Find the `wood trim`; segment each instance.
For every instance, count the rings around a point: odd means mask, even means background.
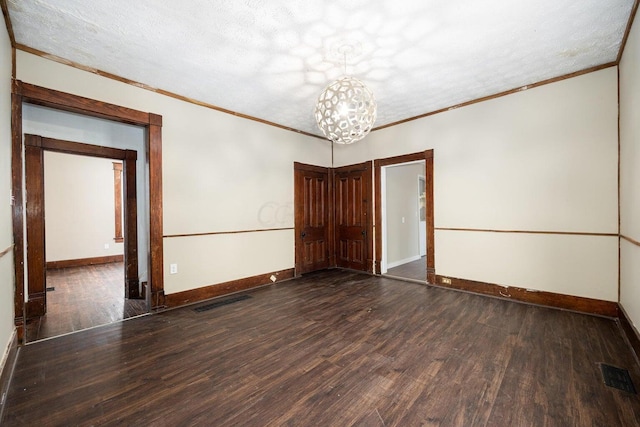
[[[109,256],[93,257],[87,258],[64,260],[52,261],[46,262],[46,268],[47,270],[64,268],[79,267],[94,265],[113,263],[120,262],[124,262],[124,255],[111,255]]]
[[[619,64],[622,58],[631,29],[635,19],[639,4],[639,0],[635,0],[625,30],[620,46],[620,48],[616,60],[616,64],[620,65]]]
[[[549,231],[521,230],[507,230],[487,229],[465,228],[436,227],[435,230],[442,231],[454,231],[477,232],[505,233],[526,234],[535,234],[558,235],[570,235],[587,236],[610,237],[618,237],[618,233],[602,233],[580,232]]]
[[[502,92],[468,101],[448,107],[440,109],[409,118],[386,124],[372,129],[372,132],[430,116],[451,110],[490,100],[530,89],[564,80],[586,74],[587,74],[618,65],[616,61],[607,63],[564,75],[512,89]]]
[[[435,283],[436,279],[435,264],[435,230],[434,226],[435,222],[434,205],[434,161],[433,150],[429,150],[428,156],[425,152],[425,176],[426,208],[427,246],[427,267],[427,283]]]
[[[436,280],[435,285],[440,287],[471,292],[473,293],[521,302],[603,316],[615,318],[618,316],[618,303],[582,297],[560,294],[544,291],[531,290],[524,288],[500,285],[440,275],[436,275]],[[452,281],[444,284],[443,279]]]
[[[181,292],[165,295],[165,303],[167,308],[171,308],[199,302],[213,298],[238,292],[263,286],[272,284],[270,277],[273,275],[277,277],[277,282],[290,279],[294,277],[294,268],[257,275],[217,284]]]
[[[640,332],[634,327],[622,305],[619,305],[618,317],[619,321],[619,325],[624,335],[628,341],[631,348],[635,355],[637,361],[640,363]]]
[[[122,181],[123,162],[112,162],[114,174],[114,226],[115,232],[114,241],[121,244],[124,240],[123,233],[123,226],[122,203],[123,202],[122,191],[123,188]]]
[[[139,289],[140,284],[138,274],[138,241],[137,218],[137,184],[136,167],[137,153],[133,150],[126,150],[124,162],[124,189],[125,193],[124,202],[125,213],[124,218],[124,226],[126,239],[124,243],[125,249],[125,262],[126,292],[127,298],[140,298],[141,293]]]
[[[121,122],[144,126],[147,128],[147,147],[149,168],[150,254],[149,280],[155,297],[151,301],[154,308],[162,304],[163,288],[162,193],[162,116],[136,110],[24,83],[18,80],[13,80],[12,91],[12,189],[15,200],[13,211],[15,289],[14,293],[15,309],[15,322],[20,343],[24,342],[24,257],[22,171],[22,103],[26,102],[58,109]]]
[[[636,246],[639,246],[640,248],[640,242],[629,237],[624,235],[620,235],[620,238],[625,240],[630,243]]]
[[[6,0],[0,0],[0,8],[2,9],[2,13],[4,17],[6,29],[8,34],[12,49],[16,50],[15,49],[16,45],[15,37]]]
[[[4,257],[6,255],[12,251],[14,246],[13,244],[12,244],[7,247],[7,248],[0,252],[0,258]]]
[[[146,126],[149,124],[149,113],[142,112],[125,107],[115,105],[67,93],[22,82],[22,94],[23,102],[50,107],[62,110],[98,117],[130,124]]]
[[[120,149],[64,140],[42,137],[40,143],[42,148],[51,151],[62,153],[78,155],[84,155],[101,158],[120,160],[125,160],[127,155],[127,150]]]
[[[258,229],[250,230],[235,230],[229,231],[209,232],[195,233],[175,234],[163,235],[163,238],[189,237],[216,235],[239,234],[248,233],[267,232],[276,231],[295,230],[295,227],[285,227],[281,228]]]
[[[29,53],[66,65],[113,80],[130,85],[185,102],[241,118],[246,119],[311,137],[326,140],[324,137],[266,120],[255,117],[230,110],[165,90],[157,88],[138,82],[107,72],[88,67],[72,61],[18,43],[15,47],[20,50]]]
[[[425,188],[427,195],[426,201],[427,237],[427,255],[426,259],[427,283],[435,283],[436,278],[435,273],[435,246],[434,211],[434,150],[431,149],[426,151],[374,160],[375,218],[375,274],[381,274],[382,246],[382,201],[381,178],[381,168],[387,166],[418,161],[425,161]]]
[[[0,375],[0,396],[0,422],[2,422],[4,413],[5,404],[14,370],[17,361],[18,351],[18,342],[17,333],[14,331],[9,342],[6,352],[6,358],[4,361],[4,365],[0,367],[1,370]]]
[[[12,143],[11,158],[12,181],[11,185],[13,198],[12,215],[14,250],[14,323],[16,327],[17,339],[21,345],[24,341],[24,215],[23,192],[23,166],[22,153],[23,149],[22,138],[22,98],[20,94],[22,90],[22,85],[20,81],[12,80],[11,110],[12,108],[11,124]]]
[[[150,222],[149,237],[150,241],[149,266],[150,298],[151,308],[156,309],[164,306],[164,273],[163,264],[164,260],[163,253],[163,197],[162,174],[162,116],[150,112],[147,136],[147,146],[149,169],[149,200]]]
[[[28,196],[26,200],[26,247],[28,282],[27,280],[28,298],[26,304],[26,315],[27,319],[39,316],[43,316],[46,312],[46,299],[45,234],[44,173],[44,160],[41,137],[33,135],[25,135],[25,191]]]

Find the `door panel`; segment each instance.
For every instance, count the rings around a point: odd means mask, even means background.
[[[335,202],[335,217],[336,239],[338,249],[337,262],[338,267],[346,268],[364,271],[370,271],[372,266],[371,253],[369,243],[370,211],[371,207],[369,201],[371,190],[371,171],[369,162],[355,165],[334,169],[336,193]]]
[[[295,228],[296,276],[312,271],[328,268],[330,264],[331,243],[330,236],[330,197],[329,172],[327,168],[294,163]]]

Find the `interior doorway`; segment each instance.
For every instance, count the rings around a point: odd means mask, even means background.
[[[427,251],[426,244],[426,198],[425,163],[424,159],[410,162],[390,165],[381,167],[382,222],[382,245],[381,274],[416,280],[424,282],[427,280],[426,258]]]
[[[138,235],[137,230],[136,151],[111,148],[41,137],[34,135],[25,135],[25,163],[27,266],[28,279],[26,308],[27,316],[26,341],[33,341],[108,323],[148,312],[148,306],[142,298],[141,285],[138,278]],[[105,218],[110,219],[112,227],[105,225]],[[100,252],[97,246],[104,245],[105,253]]]
[[[374,160],[376,213],[375,244],[376,250],[375,260],[377,274],[385,274],[421,282],[435,283],[435,248],[433,182],[433,150]]]

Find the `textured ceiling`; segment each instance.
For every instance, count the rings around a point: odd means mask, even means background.
[[[109,0],[7,0],[9,12],[17,44],[52,54],[79,64],[223,108],[320,136],[313,118],[314,101],[326,85],[344,73],[343,59],[332,50],[344,40],[359,48],[358,58],[348,58],[347,71],[370,86],[379,104],[376,127],[501,92],[615,61],[633,5],[633,0],[446,0],[341,0],[337,1],[265,0]]]

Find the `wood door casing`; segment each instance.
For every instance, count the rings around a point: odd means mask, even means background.
[[[45,235],[44,189],[44,158],[41,143],[41,138],[33,135],[25,135],[25,170],[28,172],[25,177],[26,201],[26,220],[27,256],[28,299],[25,306],[26,319],[46,315],[46,276]]]
[[[434,151],[431,149],[420,152],[381,159],[374,160],[375,182],[375,190],[376,220],[381,224],[382,220],[381,167],[423,160],[425,161],[426,229],[426,238],[427,248],[426,263],[427,283],[436,283],[435,256],[434,203]],[[375,258],[376,274],[381,274],[380,268],[382,257],[382,227],[378,226],[375,231],[376,251]]]
[[[338,267],[364,271],[373,271],[371,246],[372,238],[370,229],[371,223],[371,167],[369,161],[360,164],[347,166],[334,169],[335,195],[334,210],[335,216],[336,263]]]
[[[140,298],[138,270],[136,168],[137,153],[132,150],[123,150],[49,138],[33,135],[25,135],[25,168],[26,204],[27,276],[28,297],[25,308],[27,319],[44,315],[46,311],[46,266],[45,243],[44,180],[44,158],[43,154],[45,150],[62,153],[123,160],[125,176],[124,218],[125,222],[125,277],[124,290],[126,298]]]
[[[329,169],[295,162],[294,168],[295,228],[295,274],[300,275],[305,273],[330,267],[332,263],[331,256],[332,252],[331,225],[331,200],[330,193],[331,189]]]

